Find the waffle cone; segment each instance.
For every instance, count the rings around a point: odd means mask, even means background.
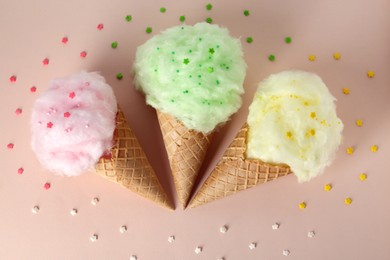
[[[245,153],[246,149],[246,140],[248,128],[248,125],[245,123],[230,145],[225,152],[215,168],[192,200],[189,205],[192,208],[196,207],[215,200],[234,194],[238,192],[275,179],[290,174],[291,172],[290,168],[285,165],[273,165],[254,159],[246,159]]]
[[[203,162],[205,155],[210,143],[213,133],[207,134],[188,129],[182,123],[171,116],[158,110],[157,109],[157,114],[164,141],[173,177],[179,200],[183,207],[187,205],[191,192],[197,178],[199,170]]]
[[[162,206],[170,209],[174,208],[168,200],[165,192],[164,192],[160,183],[143,150],[133,132],[129,126],[122,111],[118,107],[118,112],[116,118],[116,127],[114,133],[114,145],[110,152],[112,153],[107,156],[103,156],[96,165],[96,173],[111,181],[115,182],[145,198],[157,203]]]

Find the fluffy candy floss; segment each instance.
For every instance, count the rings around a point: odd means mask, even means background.
[[[260,83],[252,104],[249,109],[248,122],[249,128],[246,153],[248,158],[260,159],[265,162],[277,164],[288,164],[300,182],[308,181],[322,172],[324,168],[330,164],[338,147],[341,142],[343,125],[336,113],[335,99],[331,94],[321,78],[314,74],[302,71],[286,71],[272,75]]]
[[[115,118],[117,110],[117,103],[112,89],[98,73],[82,72],[69,77],[53,80],[48,88],[36,101],[33,108],[31,123],[32,135],[31,145],[38,159],[43,166],[51,171],[61,175],[74,176],[79,175],[87,170],[93,168],[103,154],[112,147],[113,134],[115,127]]]
[[[219,124],[227,121],[231,115],[237,111],[241,105],[241,95],[244,91],[243,84],[246,68],[246,64],[243,58],[243,54],[239,40],[231,37],[227,29],[206,23],[199,23],[193,26],[184,25],[171,28],[152,38],[137,49],[136,58],[134,66],[136,87],[146,93],[146,102],[158,110],[171,115],[183,123],[187,128],[208,134]]]

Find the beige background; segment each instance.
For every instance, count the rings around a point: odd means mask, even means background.
[[[285,259],[281,251],[288,249],[291,253],[286,259],[390,259],[390,221],[389,191],[390,176],[387,165],[390,152],[390,73],[390,2],[386,0],[364,1],[261,0],[169,1],[133,1],[85,0],[51,1],[47,0],[25,1],[0,0],[0,155],[2,166],[0,173],[0,259],[129,259],[131,255],[137,255],[138,259],[216,259],[223,256],[227,259]],[[247,116],[248,109],[258,82],[270,74],[288,69],[302,69],[318,73],[338,100],[338,113],[345,124],[344,141],[332,166],[321,176],[305,184],[298,184],[295,176],[289,176],[196,209],[183,211],[179,206],[174,213],[161,208],[93,174],[88,174],[75,178],[56,177],[41,168],[30,148],[29,119],[33,102],[45,89],[50,79],[64,76],[83,70],[100,71],[114,89],[119,102],[158,174],[165,188],[178,205],[155,112],[145,105],[144,97],[134,89],[130,72],[136,47],[163,29],[180,24],[179,15],[185,15],[187,24],[193,24],[211,17],[217,23],[228,28],[233,36],[241,38],[248,66],[243,107],[216,136],[201,171],[205,179]],[[350,146],[356,147],[354,155],[347,155],[345,149]],[[323,191],[323,185],[330,182],[334,188],[329,192]],[[220,234],[219,229],[223,225],[230,226],[227,234]],[[299,210],[298,205],[302,200],[308,204],[306,210]],[[377,73],[372,80],[365,75],[369,69]],[[203,246],[203,252],[197,256],[194,252],[195,246]],[[94,207],[90,202],[93,197],[99,197],[100,203]],[[79,214],[73,218],[69,213],[72,208],[78,208]],[[122,235],[118,230],[121,225],[127,225],[128,231]],[[283,42],[285,36],[291,36],[294,41],[289,45]],[[363,182],[358,178],[361,172],[367,173],[368,179]],[[270,62],[266,59],[270,53],[276,55],[276,62]],[[100,239],[93,244],[89,239],[95,232]],[[333,52],[341,52],[341,60],[334,61]],[[33,215],[31,208],[39,204],[41,211]],[[361,118],[364,122],[363,127],[356,127],[355,120]],[[372,153],[369,148],[375,144],[379,146],[378,153]],[[348,206],[344,204],[345,197],[351,197],[354,202]],[[125,75],[120,82],[114,77],[119,71]],[[315,238],[308,238],[306,233],[312,230],[316,232]],[[313,63],[308,61],[309,54],[315,54],[317,58]],[[119,45],[114,51],[110,46],[112,41],[118,41]],[[176,241],[170,244],[167,240],[169,235],[175,235]],[[154,27],[151,35],[144,33],[147,26]],[[247,36],[254,37],[254,42],[249,44],[244,41]],[[345,86],[352,92],[347,96],[341,93]],[[83,50],[89,54],[84,60],[78,55]],[[9,78],[12,74],[17,76],[16,83],[10,83]],[[45,182],[52,183],[49,191],[42,188]],[[41,65],[44,58],[50,58],[49,66]],[[250,250],[248,246],[252,242],[257,242],[257,248]],[[210,12],[204,7],[209,2],[214,5]],[[70,39],[67,44],[60,43],[64,35]],[[276,222],[281,224],[277,231],[270,227]],[[127,14],[134,16],[131,22],[124,21]],[[30,86],[37,86],[37,93],[30,93]],[[23,113],[18,117],[14,111],[22,107]],[[244,9],[250,10],[250,17],[243,16]],[[21,175],[16,173],[20,166],[26,171]],[[14,150],[7,149],[7,143],[14,143]],[[96,28],[99,23],[105,24],[101,31]],[[167,7],[166,13],[160,13],[160,7]]]

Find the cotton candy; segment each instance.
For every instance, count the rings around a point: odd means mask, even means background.
[[[331,94],[325,84],[320,77],[312,73],[301,71],[285,71],[270,76],[259,84],[255,97],[250,107],[247,121],[249,126],[247,149],[246,153],[248,158],[259,159],[266,162],[278,164],[288,164],[301,183],[307,181],[323,172],[324,168],[330,164],[338,147],[341,143],[343,124],[336,114],[335,98]]]
[[[32,148],[43,167],[59,175],[76,176],[94,167],[101,156],[112,147],[113,134],[115,127],[115,117],[117,110],[117,103],[112,88],[107,84],[102,76],[95,72],[82,72],[71,76],[53,80],[46,91],[37,99],[34,105],[31,120],[31,129],[32,133],[31,142]]]
[[[244,92],[243,85],[246,69],[246,64],[243,58],[243,54],[239,40],[231,37],[227,29],[206,23],[198,23],[193,26],[183,25],[170,28],[160,34],[153,37],[137,49],[134,67],[136,88],[145,93],[147,103],[157,109],[174,117],[183,123],[187,128],[206,133],[211,132],[218,125],[227,121],[231,115],[241,107],[241,96]]]

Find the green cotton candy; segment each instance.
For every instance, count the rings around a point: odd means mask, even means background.
[[[213,131],[216,126],[227,121],[241,106],[241,96],[244,92],[243,85],[247,65],[244,60],[241,45],[239,40],[231,37],[227,29],[203,22],[192,26],[184,25],[170,28],[155,36],[137,49],[134,67],[136,88],[144,92],[146,96],[146,102],[155,108],[174,117],[183,123],[187,128],[206,133]]]

